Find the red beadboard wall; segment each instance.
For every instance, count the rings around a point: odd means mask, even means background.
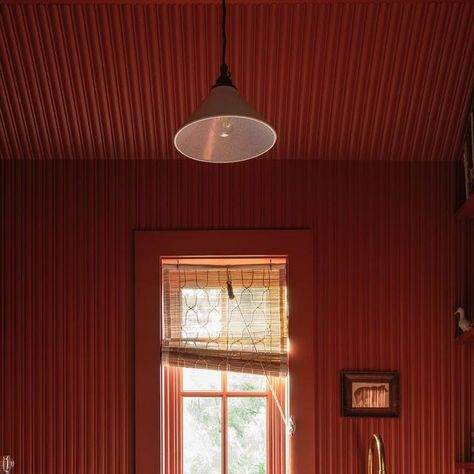
[[[457,347],[455,355],[455,362],[456,366],[455,371],[456,382],[455,387],[455,403],[458,407],[457,443],[456,447],[461,448],[456,450],[459,459],[469,459],[469,454],[474,446],[471,446],[471,440],[469,436],[470,431],[474,432],[474,344],[472,343],[463,347]],[[468,302],[468,307],[473,311],[474,305],[474,226],[469,223],[464,231],[462,236],[464,240],[463,245],[465,254],[467,258],[462,262],[463,269],[461,271],[465,276],[464,280],[461,284],[461,293],[465,292],[468,297],[464,300]],[[474,451],[472,451],[472,456],[471,460],[474,464]],[[474,319],[471,311],[471,319]]]
[[[457,159],[473,91],[472,82],[474,66],[474,11],[471,0],[230,0],[228,7],[228,62],[240,93],[278,130],[278,142],[263,159],[432,161]],[[103,159],[110,160],[154,158],[181,160],[171,141],[176,130],[206,96],[219,70],[220,48],[219,0],[4,0],[0,1],[0,159]]]
[[[1,270],[0,451],[16,457],[15,474],[116,474],[133,472],[133,278],[132,271],[133,229],[314,228],[317,392],[314,416],[317,422],[317,474],[363,473],[369,434],[380,431],[386,443],[389,473],[454,474],[454,461],[467,453],[467,431],[473,420],[474,348],[454,345],[453,309],[461,302],[473,310],[473,230],[454,220],[456,188],[456,165],[447,163],[291,162],[256,161],[238,165],[211,166],[182,160],[155,162],[0,162]],[[401,417],[397,419],[365,419],[339,417],[339,369],[349,369],[398,369],[401,373]]]

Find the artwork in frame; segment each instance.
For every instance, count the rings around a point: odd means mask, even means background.
[[[398,417],[400,412],[399,387],[399,373],[392,371],[353,371],[343,370],[341,373],[341,415],[349,417],[355,416],[370,417]]]

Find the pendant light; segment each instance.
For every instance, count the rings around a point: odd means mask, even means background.
[[[222,0],[222,58],[219,76],[207,97],[177,132],[174,138],[174,145],[179,152],[188,157],[195,160],[213,163],[232,163],[252,159],[266,152],[272,148],[276,141],[277,136],[275,131],[239,94],[232,82],[230,72],[226,63],[226,1]]]

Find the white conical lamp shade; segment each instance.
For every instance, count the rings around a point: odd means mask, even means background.
[[[204,162],[227,163],[242,161],[257,157],[272,148],[276,141],[277,136],[275,130],[266,122],[257,113],[238,93],[234,86],[220,85],[211,89],[209,95],[200,105],[185,124],[179,129],[174,138],[174,144],[178,151],[187,157]]]

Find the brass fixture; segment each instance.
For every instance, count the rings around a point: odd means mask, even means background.
[[[379,467],[378,474],[387,474],[387,471],[385,469],[385,458],[384,445],[381,436],[377,434],[373,434],[369,443],[368,460],[368,474],[373,474],[373,468],[374,444],[377,452],[378,463]]]

